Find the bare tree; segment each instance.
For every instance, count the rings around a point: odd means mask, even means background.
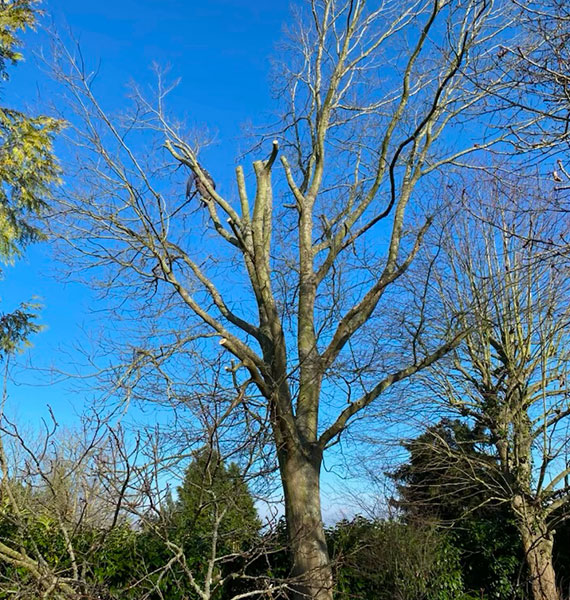
[[[81,592],[85,598],[89,587],[81,562],[91,555],[99,544],[95,543],[79,551],[76,545],[76,532],[83,527],[102,527],[111,497],[104,501],[97,493],[99,487],[97,482],[90,474],[90,466],[100,433],[93,430],[82,439],[75,433],[73,442],[57,436],[57,422],[45,423],[45,430],[28,436],[3,412],[7,393],[5,389],[0,422],[0,517],[2,525],[2,536],[0,540],[0,560],[3,564],[0,590],[14,598],[23,599],[34,598],[66,600],[77,598]]]
[[[95,600],[129,597],[138,600],[168,597],[169,590],[178,589],[204,600],[219,598],[281,598],[290,585],[289,579],[280,580],[267,574],[266,560],[277,548],[269,518],[265,519],[266,532],[262,536],[253,497],[246,493],[250,469],[257,456],[244,457],[244,453],[222,440],[222,429],[210,429],[209,446],[202,447],[190,476],[185,477],[183,468],[204,439],[187,437],[182,453],[177,442],[156,427],[133,433],[102,420],[88,422],[83,431],[59,432],[55,420],[43,434],[25,432],[4,414],[0,427],[0,465],[3,471],[0,486],[0,560],[4,567],[0,576],[0,592],[16,599]],[[184,488],[175,498],[168,492],[180,483]],[[239,426],[233,414],[232,426]]]
[[[523,93],[516,98],[533,110],[542,112],[549,117],[541,125],[529,132],[519,140],[521,145],[539,145],[548,150],[545,154],[549,157],[560,152],[566,162],[570,129],[570,80],[568,73],[570,62],[569,44],[570,36],[570,10],[564,0],[546,0],[542,2],[519,2],[518,0],[514,3],[519,7],[519,22],[525,34],[521,39],[516,39],[502,45],[499,53],[501,61],[510,66],[513,60],[517,63],[517,67],[511,71]],[[558,183],[559,176],[553,173],[553,180]]]
[[[94,275],[101,275],[103,292],[136,317],[137,324],[152,323],[147,331],[130,327],[124,363],[112,372],[124,397],[180,399],[199,357],[212,356],[209,338],[216,337],[230,361],[227,375],[242,392],[239,403],[252,423],[269,429],[284,492],[287,523],[294,559],[297,596],[323,600],[332,598],[332,577],[321,517],[320,474],[324,451],[337,443],[349,424],[366,413],[393,386],[429,366],[454,348],[464,334],[453,325],[436,344],[417,344],[425,324],[420,313],[402,333],[391,320],[397,282],[413,262],[433,219],[428,214],[416,229],[404,218],[411,199],[427,191],[421,181],[445,167],[466,161],[469,154],[510,140],[519,129],[540,117],[510,108],[507,127],[500,127],[495,98],[511,89],[493,57],[501,37],[512,33],[507,3],[480,0],[384,2],[375,7],[359,0],[313,0],[300,10],[282,75],[284,104],[280,130],[259,143],[275,137],[267,159],[253,161],[253,181],[248,182],[243,167],[236,168],[236,194],[226,194],[204,167],[183,129],[168,118],[164,103],[169,90],[160,82],[156,103],[136,94],[134,112],[119,121],[108,116],[91,88],[92,77],[79,55],[61,49],[67,66],[59,70],[77,113],[69,118],[77,132],[77,186],[61,203],[59,216],[65,227],[63,235]],[[188,173],[178,181],[162,177],[180,165],[186,167],[201,198],[202,208],[185,193]],[[163,384],[148,395],[144,380],[159,372]],[[274,183],[280,145],[282,176]]]
[[[557,522],[570,516],[569,458],[570,392],[568,386],[570,361],[568,331],[569,291],[563,256],[536,256],[532,240],[556,235],[557,226],[544,213],[514,217],[499,206],[501,196],[513,194],[515,189],[499,182],[483,187],[479,181],[467,194],[474,204],[494,198],[496,209],[484,220],[460,218],[451,229],[445,247],[448,268],[442,275],[441,299],[449,318],[459,318],[468,332],[461,344],[435,370],[437,376],[428,383],[431,394],[472,423],[478,439],[468,440],[469,447],[480,445],[480,452],[452,448],[442,437],[437,446],[455,466],[455,486],[466,494],[472,490],[486,501],[510,506],[522,540],[535,600],[557,600],[559,596],[552,559],[553,535]],[[495,451],[493,461],[484,451],[490,447]]]

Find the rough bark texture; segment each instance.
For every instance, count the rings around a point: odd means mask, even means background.
[[[294,562],[293,569],[295,600],[310,598],[316,600],[331,600],[333,596],[333,578],[321,514],[319,477],[320,473],[321,458],[320,454],[308,457],[299,452],[292,455],[282,455],[281,460],[282,477],[285,495],[287,524]]]
[[[533,537],[529,535],[523,539],[527,562],[529,569],[534,600],[559,600],[560,596],[556,586],[555,575],[552,559],[552,548],[553,544],[551,535],[547,534],[543,536],[539,534]]]
[[[549,530],[544,519],[521,497],[517,496],[513,500],[513,506],[517,516],[517,521],[523,544],[529,573],[534,600],[560,600],[560,595],[556,585],[555,571],[553,564],[553,535]]]

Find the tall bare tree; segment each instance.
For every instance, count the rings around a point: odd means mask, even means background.
[[[570,341],[568,337],[569,291],[564,257],[555,252],[546,258],[542,252],[536,253],[533,241],[554,236],[560,224],[548,222],[547,213],[520,216],[500,208],[500,197],[523,192],[499,183],[483,187],[479,181],[467,194],[473,203],[495,199],[495,209],[487,214],[487,220],[460,219],[451,230],[445,248],[449,261],[442,283],[442,305],[447,307],[449,317],[460,320],[468,333],[460,345],[434,369],[437,374],[430,387],[433,396],[474,424],[482,451],[478,453],[451,446],[440,439],[441,451],[457,458],[456,485],[475,490],[488,502],[510,506],[522,540],[535,600],[557,600],[559,596],[552,558],[553,533],[557,523],[569,517],[570,487],[570,449],[569,445],[570,409],[569,395]],[[485,452],[490,447],[495,451],[493,461]]]
[[[507,127],[502,128],[495,98],[511,89],[494,59],[498,42],[513,31],[507,3],[484,0],[382,2],[376,6],[360,0],[314,0],[301,7],[282,70],[283,128],[262,139],[257,150],[274,137],[267,159],[253,161],[253,177],[248,181],[243,166],[236,167],[236,193],[225,193],[206,170],[187,134],[168,118],[164,105],[168,89],[161,84],[155,103],[137,95],[132,116],[117,121],[108,115],[91,89],[91,75],[78,57],[62,49],[67,66],[59,71],[78,113],[70,118],[78,139],[77,188],[69,191],[59,211],[67,241],[105,281],[102,291],[127,306],[139,322],[152,321],[151,334],[134,333],[122,369],[113,370],[124,394],[148,398],[144,378],[160,371],[163,384],[149,392],[163,399],[183,396],[184,382],[193,379],[181,356],[211,355],[210,337],[217,338],[228,358],[228,374],[243,392],[239,398],[253,422],[268,427],[278,462],[299,597],[323,600],[332,598],[333,582],[321,517],[320,474],[323,456],[355,419],[364,416],[390,388],[438,360],[457,344],[463,334],[453,327],[434,345],[418,345],[424,323],[420,313],[403,332],[390,320],[398,281],[414,260],[432,220],[428,213],[416,228],[406,223],[405,212],[412,199],[426,193],[423,178],[466,160],[469,154],[505,141],[538,116],[510,109]],[[167,180],[160,176],[185,166],[191,182]],[[202,202],[193,202],[195,188]]]

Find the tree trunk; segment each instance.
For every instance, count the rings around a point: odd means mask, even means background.
[[[524,549],[531,579],[532,590],[534,600],[559,600],[560,597],[556,586],[555,573],[552,558],[552,541],[550,536],[544,537],[540,535],[523,537]]]
[[[320,476],[321,454],[308,452],[312,456],[307,456],[299,450],[292,453],[282,452],[280,458],[280,466],[285,498],[286,518],[293,559],[293,569],[295,600],[333,600],[332,571],[325,536],[321,513],[320,494]]]
[[[518,521],[531,582],[533,596],[534,600],[560,600],[560,595],[556,585],[555,571],[553,564],[553,537],[544,520],[526,505],[522,511],[518,511]]]

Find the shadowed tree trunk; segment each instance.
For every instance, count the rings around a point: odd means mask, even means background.
[[[556,578],[553,563],[553,533],[548,529],[545,518],[541,516],[537,507],[531,505],[524,497],[516,496],[513,500],[513,506],[517,519],[517,524],[520,531],[526,558],[534,600],[559,600],[560,596],[556,583]]]
[[[321,457],[319,450],[312,454],[309,452],[295,451],[290,454],[286,452],[280,452],[280,460],[283,476],[287,525],[294,558],[293,573],[293,585],[299,598],[307,598],[323,599],[330,598],[333,584],[328,551],[322,522],[320,496],[320,479]]]

